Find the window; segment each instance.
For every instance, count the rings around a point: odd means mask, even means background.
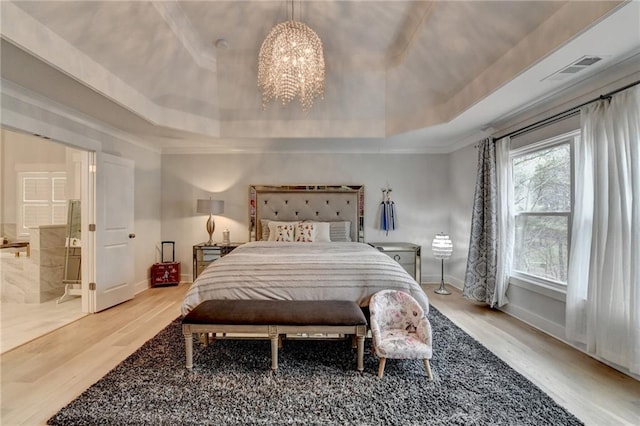
[[[66,172],[19,172],[18,177],[18,236],[29,236],[29,228],[34,226],[45,225],[65,224],[67,220]]]
[[[558,286],[566,286],[567,278],[572,212],[572,144],[579,136],[579,132],[572,133],[537,143],[512,151],[512,158],[515,220],[515,238],[512,270],[518,276]]]

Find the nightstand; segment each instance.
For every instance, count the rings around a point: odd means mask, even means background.
[[[224,256],[236,248],[245,243],[236,243],[207,245],[206,243],[201,243],[193,246],[193,280],[195,281],[196,277],[211,263],[219,258]]]
[[[391,242],[387,243],[379,242],[370,242],[369,244],[395,260],[419,283],[421,279],[421,246],[415,244],[403,242]]]

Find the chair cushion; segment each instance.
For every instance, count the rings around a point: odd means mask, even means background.
[[[415,300],[411,296],[404,292],[391,290],[384,290],[375,294],[370,301],[370,308],[375,316],[378,325],[383,329],[394,329],[415,328],[422,317],[424,317],[424,311]]]
[[[377,354],[381,357],[395,359],[430,359],[432,356],[432,350],[431,346],[419,340],[415,333],[410,333],[404,330],[399,329],[381,330],[379,341],[374,342],[374,346]]]

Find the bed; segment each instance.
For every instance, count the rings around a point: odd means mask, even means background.
[[[250,242],[237,248],[232,252],[209,265],[197,278],[188,291],[182,305],[182,314],[185,315],[203,301],[212,299],[323,300],[347,300],[356,302],[361,307],[367,307],[372,294],[383,289],[402,290],[410,294],[428,311],[428,298],[418,283],[397,262],[364,242],[363,186],[282,186],[276,187],[250,186]],[[312,228],[312,242],[304,238],[304,233]],[[302,237],[302,241],[295,241],[294,237]]]

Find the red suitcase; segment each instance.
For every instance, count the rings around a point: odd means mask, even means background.
[[[161,246],[161,262],[153,264],[151,268],[151,287],[158,286],[178,285],[180,281],[180,262],[175,262],[175,241],[162,241]],[[171,261],[165,261],[164,250],[166,245],[171,245],[172,249],[172,256]]]

